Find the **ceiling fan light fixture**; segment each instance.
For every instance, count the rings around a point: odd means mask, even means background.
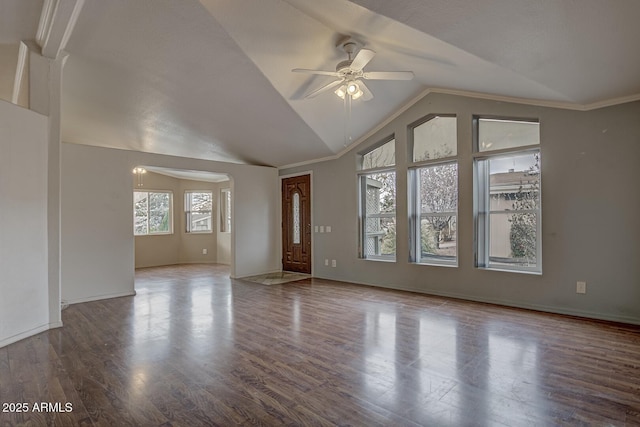
[[[363,93],[356,81],[352,81],[340,86],[334,93],[342,99],[344,99],[346,95],[350,95],[352,100],[355,100],[359,98],[363,95]]]

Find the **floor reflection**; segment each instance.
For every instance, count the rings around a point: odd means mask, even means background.
[[[225,266],[198,265],[138,270],[135,296],[73,305],[63,312],[64,327],[0,348],[0,391],[3,396],[36,396],[45,389],[52,399],[74,403],[76,424],[92,425],[407,425],[459,426],[464,425],[640,425],[640,363],[640,329],[505,308],[316,279],[271,286],[230,279]],[[24,424],[45,425],[54,421],[10,418],[7,425]]]
[[[375,311],[366,313],[365,318],[364,378],[365,392],[372,395],[383,394],[391,388],[395,387],[397,378],[396,373],[395,355],[396,335],[395,313]]]

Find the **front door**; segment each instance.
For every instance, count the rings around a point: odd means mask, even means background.
[[[283,270],[311,274],[311,228],[310,203],[311,197],[310,174],[282,179],[282,227],[283,249]]]

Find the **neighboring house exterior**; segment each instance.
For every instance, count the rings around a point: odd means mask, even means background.
[[[491,215],[490,224],[490,240],[491,244],[490,255],[493,258],[508,258],[512,257],[510,242],[511,223],[508,221],[514,210],[514,205],[519,191],[526,192],[532,190],[539,181],[539,174],[526,171],[515,171],[512,169],[504,173],[497,173],[490,175],[490,208],[492,212],[501,211],[505,213]]]

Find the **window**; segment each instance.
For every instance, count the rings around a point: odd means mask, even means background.
[[[231,223],[232,219],[231,212],[231,189],[227,188],[221,190],[220,207],[220,231],[227,233],[231,232]]]
[[[410,260],[415,263],[457,265],[457,218],[458,196],[457,129],[456,116],[430,116],[410,127],[410,149],[412,162],[409,169],[409,199]]]
[[[395,162],[395,139],[390,139],[378,147],[366,153],[362,154],[361,171],[358,176],[360,201],[359,211],[360,227],[360,258],[395,261],[396,249],[396,173],[394,168]]]
[[[413,127],[412,142],[412,158],[413,162],[418,162],[426,160],[438,159],[456,156],[457,152],[457,122],[456,117],[450,116],[429,116],[427,120]]]
[[[185,225],[187,233],[208,233],[212,232],[212,191],[185,191]]]
[[[475,126],[477,133],[477,144],[476,151],[481,152],[492,151],[504,149],[512,149],[527,146],[538,145],[540,140],[539,133],[539,123],[535,121],[525,121],[485,118],[475,118]]]
[[[476,192],[475,196],[476,248],[476,267],[541,273],[541,179],[539,139],[539,123],[532,121],[522,121],[487,119],[476,118],[474,122],[476,151],[475,168]],[[479,153],[496,150],[489,155]]]
[[[151,191],[134,191],[134,235],[170,234],[173,232],[172,223],[172,193],[159,191],[155,192]]]
[[[365,170],[383,167],[394,166],[395,164],[395,139],[393,139],[362,155],[362,160],[361,169]]]

